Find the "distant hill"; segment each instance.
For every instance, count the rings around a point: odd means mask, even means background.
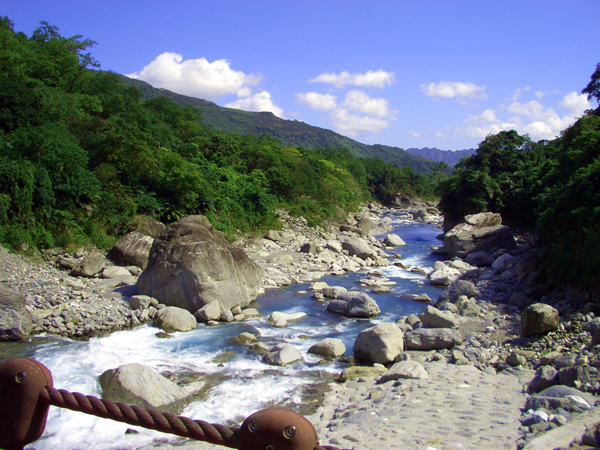
[[[329,130],[313,126],[301,121],[280,119],[270,112],[250,112],[219,106],[213,102],[183,95],[164,89],[156,88],[143,81],[134,79],[121,75],[123,83],[137,87],[142,93],[145,101],[159,96],[166,96],[182,106],[192,106],[201,110],[204,123],[226,132],[260,135],[266,133],[275,137],[284,145],[314,149],[322,147],[345,148],[349,150],[353,156],[358,157],[380,158],[386,162],[390,162],[402,167],[409,165],[418,173],[430,172],[435,162],[422,156],[411,154],[400,148],[381,145],[370,145],[364,144]]]
[[[433,160],[447,163],[451,168],[458,163],[460,159],[470,156],[476,153],[476,149],[467,149],[455,151],[447,150],[442,150],[435,148],[410,148],[406,149],[406,152]]]

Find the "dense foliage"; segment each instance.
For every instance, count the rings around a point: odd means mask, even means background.
[[[541,256],[543,273],[549,282],[591,285],[598,285],[600,281],[600,108],[588,111],[554,141],[541,141],[536,143],[512,130],[488,136],[480,145],[476,154],[462,160],[455,168],[453,175],[438,186],[441,199],[440,206],[450,227],[466,215],[486,211],[499,212],[508,224],[537,232],[542,249]],[[600,100],[600,63],[583,93],[596,100]]]
[[[14,31],[10,19],[3,17],[0,24],[0,241],[14,248],[63,246],[93,244],[105,248],[125,232],[135,214],[145,214],[168,223],[190,214],[205,214],[220,229],[232,237],[242,232],[277,226],[276,208],[283,207],[306,217],[314,223],[337,216],[340,210],[356,210],[361,203],[369,200],[390,201],[398,191],[426,197],[433,194],[432,179],[378,159],[357,158],[345,149],[308,149],[284,146],[273,136],[229,133],[216,130],[204,123],[198,108],[181,106],[164,96],[145,101],[137,88],[123,84],[120,75],[97,70],[98,64],[88,51],[95,43],[78,36],[64,39],[57,28],[44,22],[30,37]]]
[[[138,88],[143,94],[145,100],[165,95],[180,105],[197,107],[202,113],[204,123],[211,125],[216,129],[232,133],[261,135],[267,134],[277,138],[284,146],[302,147],[307,149],[328,148],[345,148],[354,156],[358,158],[380,158],[384,161],[400,166],[411,166],[417,173],[425,173],[430,171],[434,161],[419,155],[411,154],[400,148],[381,145],[367,145],[341,135],[330,130],[312,126],[302,121],[280,119],[270,112],[251,112],[221,107],[209,101],[179,94],[163,89],[155,88],[143,81],[121,76],[124,83]]]

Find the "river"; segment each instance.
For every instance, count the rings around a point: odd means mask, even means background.
[[[98,377],[105,371],[123,364],[138,363],[150,366],[154,371],[180,374],[204,374],[215,384],[202,399],[187,406],[182,415],[212,423],[229,424],[240,421],[257,410],[287,402],[300,403],[302,387],[321,379],[327,381],[342,371],[340,364],[319,365],[319,358],[306,353],[310,346],[327,337],[341,338],[347,348],[346,355],[351,355],[355,337],[361,330],[383,322],[392,322],[401,316],[420,312],[426,304],[403,298],[406,294],[427,294],[435,300],[442,290],[431,285],[425,275],[390,266],[378,269],[397,285],[391,286],[392,293],[370,295],[377,301],[382,313],[372,320],[344,318],[326,311],[326,306],[312,298],[308,283],[270,291],[259,297],[253,305],[264,317],[240,323],[233,323],[212,327],[201,325],[193,332],[173,333],[171,339],[157,338],[158,329],[148,325],[102,337],[81,341],[44,336],[36,337],[22,354],[39,360],[51,370],[56,388],[97,396],[101,395]],[[128,425],[75,412],[51,407],[45,433],[40,439],[26,448],[41,450],[93,449],[97,450],[134,449],[151,443],[154,439],[168,436],[139,428],[139,434],[125,434]],[[406,265],[423,267],[429,272],[438,257],[430,254],[430,247],[441,242],[435,238],[440,232],[436,226],[409,221],[401,216],[393,216],[395,228],[392,232],[400,236],[408,244],[389,253],[399,253]],[[296,346],[305,361],[283,368],[270,366],[262,362],[262,357],[228,340],[244,331],[259,333],[262,341],[269,345],[284,341]],[[283,328],[276,328],[266,320],[273,311],[307,313],[308,317]],[[327,276],[321,279],[331,286],[343,286],[350,290],[361,290],[359,280],[367,274],[359,271],[339,277]]]

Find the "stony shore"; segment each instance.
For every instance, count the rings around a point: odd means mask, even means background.
[[[516,249],[511,251],[511,265],[499,269],[471,266],[456,258],[444,263],[459,272],[453,277],[472,283],[476,290],[470,312],[454,311],[464,342],[451,349],[404,352],[425,369],[427,376],[420,379],[400,379],[379,383],[379,375],[358,376],[342,383],[330,383],[322,403],[309,417],[316,428],[322,444],[348,449],[403,448],[437,449],[534,448],[545,432],[556,429],[568,430],[568,422],[586,414],[589,407],[562,402],[558,408],[546,403],[532,403],[529,385],[544,366],[556,369],[572,368],[571,386],[581,389],[581,397],[593,406],[596,400],[590,395],[598,393],[600,359],[597,346],[592,345],[598,294],[538,284],[532,261],[535,249],[530,240],[518,235]],[[48,252],[33,263],[0,248],[0,283],[22,294],[34,320],[34,334],[44,332],[77,338],[84,338],[134,326],[152,319],[130,308],[128,299],[135,291],[135,281],[140,269],[113,264],[123,271],[116,277],[75,278],[65,267],[64,254]],[[381,250],[368,259],[353,257],[334,248],[340,232],[308,227],[301,218],[285,217],[283,229],[279,234],[237,242],[265,271],[263,287],[269,289],[292,283],[316,281],[327,273],[342,273],[349,270],[371,269],[390,263]],[[559,311],[562,321],[557,329],[542,336],[520,337],[521,317],[525,307],[538,302],[551,305]],[[391,222],[377,220],[386,210],[372,205],[344,233],[362,234],[374,249],[384,249],[384,244],[371,237],[391,230]],[[580,429],[563,438],[565,445],[553,440],[557,448],[567,448],[570,441],[581,441]],[[216,447],[203,443],[189,443],[177,448],[207,449]],[[357,231],[360,218],[371,221],[367,231]],[[417,217],[440,224],[440,217]],[[84,252],[72,256],[82,260]],[[0,359],[5,356],[0,346]]]

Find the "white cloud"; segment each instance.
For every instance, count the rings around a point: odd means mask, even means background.
[[[323,73],[315,78],[309,80],[308,82],[314,83],[316,82],[332,84],[337,88],[342,88],[345,86],[350,86],[380,88],[391,85],[395,83],[395,74],[392,72],[388,72],[381,70],[374,71],[370,70],[363,74],[351,74],[346,71],[344,71],[338,74],[334,73]]]
[[[515,101],[517,100],[522,96],[523,92],[531,91],[532,88],[530,86],[526,86],[528,87],[520,88],[516,89],[513,94],[513,96],[511,99],[507,99],[511,101]]]
[[[334,110],[337,106],[337,99],[335,96],[328,94],[322,94],[314,92],[309,92],[307,93],[300,93],[296,94],[296,100],[298,103],[306,105],[312,109],[321,110]]]
[[[540,91],[536,91],[534,95],[539,99],[541,100],[542,98],[548,94],[548,92]]]
[[[487,98],[486,87],[484,86],[478,86],[469,82],[459,82],[441,81],[443,82],[425,84],[421,85],[421,91],[430,97],[439,98],[456,98],[485,99]]]
[[[337,132],[350,137],[354,137],[370,133],[379,134],[390,125],[390,120],[374,117],[372,117],[350,113],[347,109],[339,108],[334,111],[332,115],[332,122]]]
[[[398,111],[391,110],[388,106],[388,101],[382,98],[372,98],[364,92],[359,90],[352,90],[346,93],[346,97],[342,105],[350,110],[372,116],[382,117],[381,118],[394,116]]]
[[[556,105],[568,112],[562,116],[553,108],[544,106],[537,100],[533,100],[526,103],[512,102],[501,111],[487,109],[478,115],[469,115],[463,127],[455,128],[453,136],[465,135],[481,140],[491,133],[495,134],[501,131],[514,129],[521,134],[528,134],[534,140],[553,139],[569,126],[591,106],[586,96],[575,92],[570,92]],[[498,115],[504,112],[513,115],[507,119],[503,119]]]
[[[224,105],[226,107],[248,111],[256,111],[254,112],[269,111],[281,118],[285,118],[283,109],[273,103],[270,93],[266,91],[262,91],[247,98],[243,98],[231,103]]]
[[[413,137],[416,138],[420,138],[421,136],[418,132],[409,129],[409,130],[406,131]]]
[[[563,101],[561,101],[558,105],[564,108],[571,112],[575,116],[581,116],[588,109],[592,108],[592,107],[588,99],[587,94],[580,94],[576,92],[571,92],[564,97]]]
[[[211,63],[204,58],[184,60],[181,54],[166,52],[158,56],[140,71],[126,75],[132,78],[140,79],[149,83],[156,87],[168,89],[178,93],[210,100],[214,100],[220,96],[227,94],[235,94],[239,92],[250,95],[249,86],[255,86],[262,81],[263,76],[245,73],[231,69],[230,62],[224,59],[218,60]]]

